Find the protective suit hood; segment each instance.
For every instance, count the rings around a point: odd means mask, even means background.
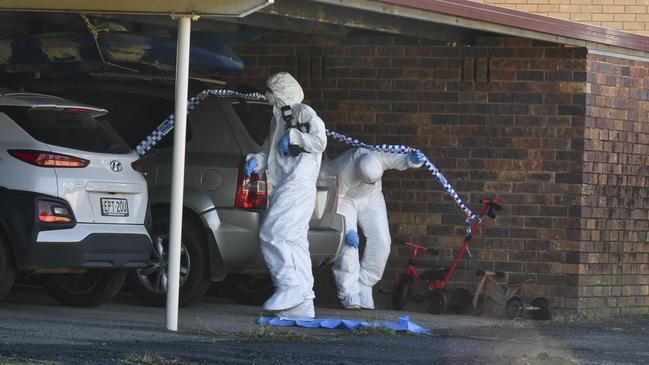
[[[296,79],[290,74],[285,72],[281,72],[271,76],[267,81],[267,86],[273,93],[276,100],[275,102],[279,104],[292,106],[302,102],[304,98],[304,92]]]
[[[379,159],[373,154],[363,154],[357,159],[359,179],[364,182],[369,184],[373,184],[380,181],[384,171],[384,167]]]

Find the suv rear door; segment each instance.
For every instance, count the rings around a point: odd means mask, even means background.
[[[219,105],[221,100],[217,98],[207,98],[188,114],[188,138],[186,154],[185,187],[202,192],[208,195],[216,207],[226,207],[230,208],[234,206],[239,165],[242,161],[241,150],[232,130]],[[165,186],[170,186],[171,176],[172,148],[157,147],[158,175],[158,187]],[[166,136],[165,146],[171,147],[173,143],[173,132]]]
[[[37,106],[16,114],[13,119],[35,139],[46,144],[51,152],[85,160],[88,164],[84,167],[60,167],[54,168],[57,178],[58,196],[69,202],[78,223],[113,223],[142,224],[145,218],[147,198],[145,182],[141,175],[131,168],[131,163],[136,160],[136,156],[112,127],[102,112],[93,109],[81,108],[58,108],[50,106],[41,107]]]

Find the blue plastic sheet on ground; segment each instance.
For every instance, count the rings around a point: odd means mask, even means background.
[[[384,328],[400,332],[405,332],[417,334],[431,335],[428,330],[410,321],[408,316],[400,317],[397,322],[372,322],[352,320],[347,320],[324,318],[318,318],[311,320],[296,320],[282,319],[275,317],[262,316],[256,321],[259,325],[266,325],[288,327],[295,327],[337,329],[347,329],[351,330],[363,328]]]

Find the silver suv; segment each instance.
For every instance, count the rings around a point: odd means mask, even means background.
[[[271,109],[268,104],[232,99],[209,97],[188,115],[188,120],[184,204],[184,215],[181,256],[181,305],[187,305],[200,299],[206,291],[211,281],[223,281],[227,277],[225,291],[238,302],[252,304],[262,302],[273,290],[259,246],[258,231],[266,209],[266,181],[264,175],[245,179],[242,172],[244,156],[258,151],[268,133]],[[62,83],[42,82],[33,85],[29,84],[25,88],[36,87],[106,108],[111,112],[114,126],[132,147],[140,141],[173,111],[173,86],[166,84],[102,81],[74,82]],[[153,221],[152,236],[155,249],[154,264],[146,268],[132,271],[128,278],[130,290],[145,304],[159,306],[165,305],[167,247],[173,134],[172,132],[134,166],[146,175]],[[317,204],[311,220],[309,236],[310,249],[314,266],[326,263],[336,255],[341,247],[344,225],[342,217],[336,213],[337,185],[336,176],[323,165],[317,184]],[[190,96],[206,88],[220,88],[199,83],[190,86]]]

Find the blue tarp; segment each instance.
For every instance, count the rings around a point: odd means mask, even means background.
[[[281,319],[277,317],[270,317],[262,316],[256,322],[261,325],[266,325],[286,327],[295,327],[337,329],[349,329],[351,330],[365,328],[384,328],[401,332],[405,331],[409,333],[418,334],[431,335],[428,330],[410,321],[408,316],[400,317],[397,322],[372,322],[352,320],[347,320],[324,318],[318,318],[311,320],[293,320]]]

